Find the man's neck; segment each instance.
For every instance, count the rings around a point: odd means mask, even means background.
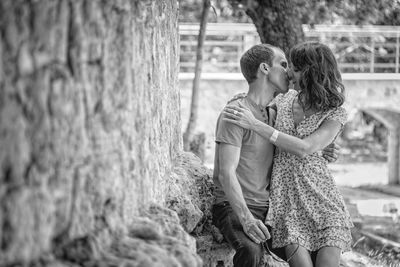
[[[249,98],[255,103],[258,105],[262,106],[266,106],[271,102],[274,97],[274,90],[267,88],[265,84],[261,84],[253,83],[249,85],[249,90],[247,96]]]

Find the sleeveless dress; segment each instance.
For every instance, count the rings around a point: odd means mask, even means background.
[[[270,208],[265,222],[272,227],[272,247],[283,247],[290,244],[297,243],[311,251],[315,251],[325,246],[337,247],[345,251],[350,250],[352,240],[350,230],[353,225],[348,211],[341,195],[327,166],[327,162],[322,156],[321,152],[314,153],[302,158],[276,148],[271,182],[270,203]],[[275,99],[277,107],[276,129],[287,134],[301,138],[305,137],[317,130],[324,120],[335,120],[344,125],[347,119],[347,114],[344,108],[340,107],[336,109],[316,113],[304,119],[296,127],[293,118],[292,105],[297,96],[297,91],[291,90],[284,95],[280,95]]]

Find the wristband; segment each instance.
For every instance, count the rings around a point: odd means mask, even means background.
[[[271,143],[275,143],[277,140],[279,133],[279,131],[275,129],[273,133],[269,139]]]

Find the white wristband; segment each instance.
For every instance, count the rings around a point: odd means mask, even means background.
[[[275,143],[277,140],[279,133],[279,131],[275,129],[273,133],[269,139],[271,143]]]

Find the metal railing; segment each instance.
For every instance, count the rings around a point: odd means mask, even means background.
[[[342,73],[399,73],[399,48],[400,26],[368,26],[334,25],[315,25],[313,28],[308,25],[303,25],[303,30],[305,34],[306,40],[318,40],[328,45],[333,51],[339,64],[340,69]],[[207,33],[204,45],[203,66],[203,73],[236,73],[240,72],[239,59],[244,52],[253,45],[260,43],[260,39],[253,24],[213,23],[207,24]],[[199,29],[199,25],[195,24],[179,24],[180,42],[180,73],[190,73],[194,70],[196,55],[197,37]]]

